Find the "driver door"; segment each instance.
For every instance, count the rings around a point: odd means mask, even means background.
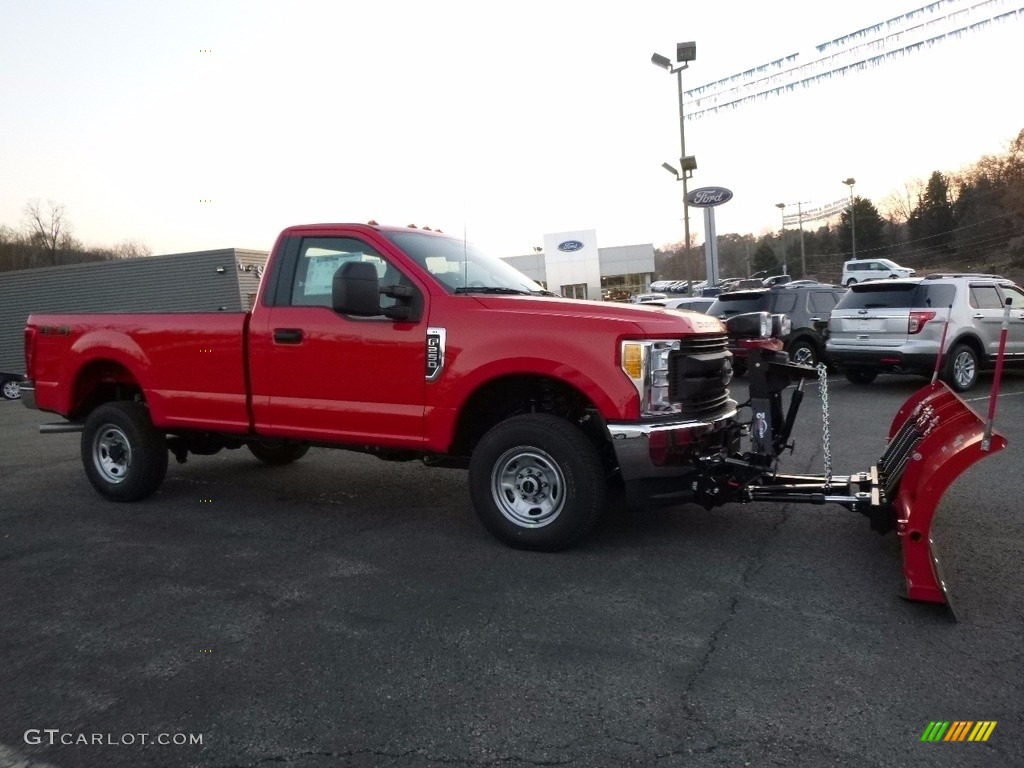
[[[274,306],[261,307],[250,330],[250,364],[254,419],[260,433],[323,442],[348,444],[371,443],[414,448],[424,442],[424,418],[426,346],[426,310],[418,321],[398,321],[381,316],[363,317],[340,315],[332,310],[331,289],[334,272],[351,259],[374,264],[381,285],[408,285],[423,294],[423,290],[368,242],[358,237],[299,237],[281,267],[292,275],[282,274]],[[384,306],[396,300],[381,296]]]

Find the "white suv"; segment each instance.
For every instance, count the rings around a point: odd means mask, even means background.
[[[873,259],[869,260],[852,260],[844,263],[841,284],[847,286],[860,282],[887,278],[910,277],[915,275],[915,270],[902,267],[887,259]]]

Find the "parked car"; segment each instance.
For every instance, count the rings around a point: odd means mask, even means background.
[[[890,278],[911,277],[916,274],[914,269],[902,267],[887,259],[873,259],[869,260],[851,260],[845,262],[841,279],[842,285],[847,286],[857,283],[866,281]]]
[[[921,278],[909,278],[853,285],[831,314],[827,350],[831,359],[842,368],[850,382],[869,385],[881,372],[931,375],[935,368],[944,325],[949,321],[943,350],[942,377],[956,391],[965,392],[976,384],[980,370],[994,365],[1004,311],[1004,302],[1009,300],[1011,308],[1006,365],[1024,365],[1024,291],[1012,282],[998,276],[983,274],[934,274]]]
[[[784,314],[790,319],[792,326],[790,333],[782,339],[792,360],[799,363],[814,366],[826,358],[825,340],[819,327],[815,328],[815,323],[823,323],[846,292],[844,288],[828,284],[799,282],[773,286],[775,287],[722,293],[706,313],[724,319],[739,314],[764,311],[774,314]],[[746,349],[730,347],[734,355],[734,371],[740,376],[746,369]]]
[[[792,281],[792,276],[787,274],[780,275],[777,275],[766,277],[761,281],[765,287],[771,287],[778,285],[786,284]]]
[[[714,303],[715,297],[687,297],[685,298],[670,299],[658,302],[662,306],[672,309],[696,311],[702,313],[706,313],[707,309]]]
[[[658,302],[668,299],[667,295],[664,293],[643,293],[634,295],[631,299],[631,303],[639,303]]]
[[[25,376],[18,374],[0,372],[0,396],[8,400],[18,400],[21,396],[20,386]]]

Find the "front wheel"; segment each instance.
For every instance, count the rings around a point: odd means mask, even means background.
[[[308,452],[309,448],[308,444],[282,441],[249,441],[247,446],[252,454],[263,463],[274,466],[283,466],[294,462],[301,458]]]
[[[971,389],[977,382],[979,371],[978,355],[973,348],[965,344],[958,344],[950,350],[945,379],[956,392],[965,392]]]
[[[854,278],[850,278],[846,283],[847,287],[851,286],[857,283],[857,280]]]
[[[542,551],[556,551],[568,548],[583,538],[593,527],[604,508],[606,489],[604,469],[596,447],[579,428],[563,419],[547,414],[527,414],[509,418],[489,430],[480,441],[471,457],[468,480],[473,506],[483,525],[498,539],[512,547]]]
[[[156,491],[165,477],[168,464],[168,453],[165,435],[153,427],[147,407],[139,402],[116,401],[101,405],[89,414],[85,422],[81,440],[81,456],[87,477],[99,493],[112,501],[127,502],[141,500]]]

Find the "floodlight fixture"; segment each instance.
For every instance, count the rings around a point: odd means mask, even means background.
[[[651,62],[657,66],[671,71],[672,63],[668,58],[657,53],[654,53],[651,58]]]
[[[680,175],[678,171],[670,164],[666,162],[662,163],[663,168],[674,175],[678,179]]]
[[[696,45],[695,41],[685,42],[677,43],[676,61],[682,63],[686,63],[696,59]]]
[[[684,172],[697,170],[697,164],[695,156],[690,155],[681,158],[681,167]]]

